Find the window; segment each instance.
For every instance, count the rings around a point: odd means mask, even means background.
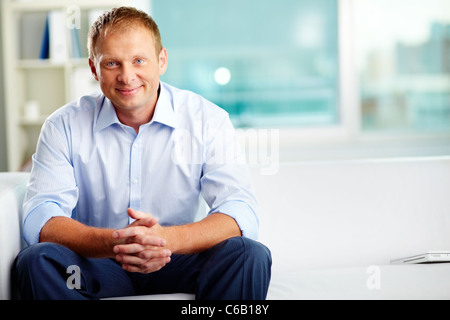
[[[357,52],[361,94],[361,122],[363,131],[406,132],[433,132],[450,130],[450,0],[358,0],[354,2],[355,26],[355,41]]]
[[[162,80],[179,87],[199,93],[228,111],[235,125],[247,133],[246,128],[263,128],[278,130],[280,145],[280,161],[296,161],[304,159],[321,159],[444,155],[450,153],[450,0],[262,0],[258,1],[216,0],[151,0],[151,12],[160,27],[164,45],[168,48],[169,67]]]
[[[255,1],[229,0],[225,1],[213,0],[152,0],[152,14],[159,25],[164,46],[168,49],[169,67],[162,80],[177,87],[197,92],[228,111],[236,127],[297,127],[334,125],[339,121],[338,54],[338,33],[337,0],[265,0]]]

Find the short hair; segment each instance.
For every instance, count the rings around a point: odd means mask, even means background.
[[[118,7],[105,12],[100,16],[97,19],[92,25],[88,33],[88,39],[87,43],[90,59],[93,61],[96,53],[96,44],[100,36],[104,36],[109,31],[118,31],[125,30],[134,26],[140,25],[148,29],[153,35],[156,53],[158,56],[163,48],[159,29],[155,21],[145,12],[132,7]]]

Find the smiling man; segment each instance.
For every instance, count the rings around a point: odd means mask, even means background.
[[[251,190],[251,182],[239,149],[236,135],[226,112],[203,98],[189,91],[180,90],[160,81],[168,66],[168,57],[155,22],[146,14],[133,8],[123,7],[105,12],[92,26],[88,37],[89,65],[94,77],[99,83],[102,92],[83,97],[62,107],[47,119],[42,129],[33,163],[30,181],[24,203],[24,237],[29,246],[17,255],[15,272],[21,296],[25,299],[97,299],[105,297],[178,292],[195,293],[197,299],[265,299],[270,281],[271,258],[269,250],[257,241],[258,223],[255,198]],[[201,198],[210,208],[209,213],[201,215]],[[74,276],[78,276],[76,286],[67,284]],[[79,274],[72,275],[66,270],[78,270]]]

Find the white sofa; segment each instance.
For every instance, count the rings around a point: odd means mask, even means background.
[[[281,164],[274,174],[269,175],[260,167],[251,167],[261,214],[260,240],[271,249],[273,259],[272,278],[267,299],[450,299],[450,263],[410,265],[390,265],[390,259],[421,253],[432,250],[450,250],[450,157],[420,158],[410,158]],[[10,265],[22,244],[20,233],[20,204],[28,177],[26,173],[0,173],[0,299],[9,299]],[[134,299],[193,299],[193,295],[176,294],[134,297]]]
[[[12,264],[17,254],[25,244],[21,236],[22,218],[22,200],[25,194],[27,181],[29,176],[28,173],[22,172],[8,173],[2,172],[0,175],[0,300],[10,299],[11,295],[10,278]]]

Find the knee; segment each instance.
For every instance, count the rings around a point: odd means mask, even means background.
[[[242,237],[235,237],[227,240],[227,245],[233,247],[238,253],[240,249],[242,255],[246,261],[257,262],[270,268],[272,261],[271,252],[266,246],[259,242],[248,238]]]
[[[17,257],[15,265],[18,272],[23,271],[32,272],[39,269],[37,267],[44,261],[57,260],[61,256],[65,254],[64,251],[71,251],[64,246],[57,244],[53,243],[43,242],[27,247],[20,252]]]
[[[272,259],[270,250],[264,245],[262,243],[246,238],[242,238],[242,240],[245,250],[245,254],[247,259],[251,259],[252,261],[256,261],[262,264],[266,265],[270,267],[272,263]]]
[[[271,275],[271,264],[272,262],[270,250],[262,244],[256,241],[243,237],[235,237],[227,239],[206,252],[209,257],[203,268],[204,271],[198,279],[198,284],[201,289],[197,293],[197,298],[202,299],[207,297],[214,299],[249,299],[258,300],[266,297]]]
[[[45,256],[51,256],[59,251],[64,248],[64,247],[58,244],[47,242],[42,242],[27,247],[22,250],[19,254],[18,256],[20,260],[25,259],[23,260],[34,259],[39,258]]]
[[[16,261],[16,266],[19,268],[23,266],[27,266],[31,265],[37,260],[46,255],[47,250],[48,252],[49,243],[38,243],[33,245],[32,245],[25,248],[18,254]]]

